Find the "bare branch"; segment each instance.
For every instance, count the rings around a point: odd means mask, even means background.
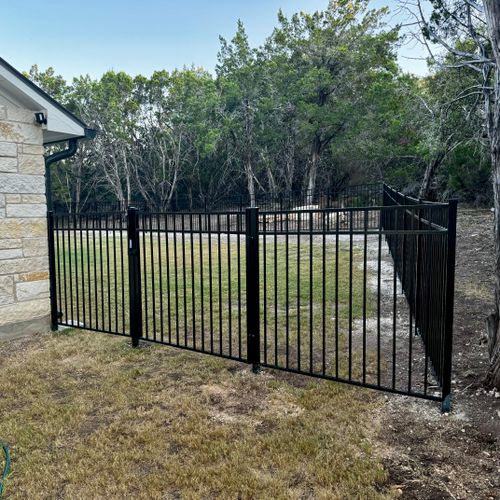
[[[484,14],[484,7],[478,3],[473,0],[464,0],[466,4],[473,8],[482,14]]]
[[[449,52],[458,57],[469,58],[468,64],[490,64],[494,63],[494,59],[483,57],[478,57],[478,55],[473,53],[462,51],[451,46],[428,25],[427,26],[428,30],[429,28],[429,33],[435,40],[438,43],[448,50]]]

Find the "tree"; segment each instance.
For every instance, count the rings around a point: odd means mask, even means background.
[[[220,95],[217,88],[216,83],[210,74],[204,70],[191,68],[180,71],[175,71],[171,76],[170,94],[169,99],[172,116],[172,128],[182,132],[185,153],[183,157],[183,189],[187,194],[191,207],[196,196],[200,202],[213,197],[216,198],[226,191],[230,179],[230,175],[227,163],[220,154],[222,135],[219,119],[222,106]]]
[[[48,67],[45,71],[41,71],[37,64],[33,64],[28,72],[23,72],[24,76],[28,78],[39,86],[43,90],[53,98],[60,102],[65,102],[70,89],[70,88],[65,79],[61,75],[57,75],[53,67]]]
[[[359,183],[384,181],[392,185],[399,187],[412,194],[423,171],[425,161],[422,155],[422,146],[424,132],[428,125],[422,117],[422,105],[420,98],[422,91],[422,80],[412,75],[394,75],[384,72],[377,77],[366,91],[362,111],[356,120],[334,144],[334,158],[330,162],[336,164],[339,188],[344,187],[342,181],[347,175],[347,181]]]
[[[471,89],[477,88],[478,82],[476,76],[467,71],[461,72],[460,78],[456,78],[456,69],[447,67],[455,63],[453,55],[448,55],[445,59],[445,66],[438,66],[434,74],[423,80],[422,91],[419,96],[421,103],[422,112],[416,115],[424,118],[420,128],[424,132],[422,144],[426,167],[419,191],[418,196],[423,199],[429,199],[433,196],[431,192],[433,183],[439,170],[456,148],[464,144],[477,142],[480,128],[480,115],[478,108],[478,101],[475,94],[469,95]]]
[[[88,198],[94,195],[94,188],[96,184],[96,177],[93,173],[95,168],[95,159],[93,143],[81,142],[79,146],[79,153],[75,156],[57,163],[51,167],[52,187],[55,192],[55,199],[69,203],[68,208],[78,210],[83,206]],[[33,81],[51,96],[55,98],[69,109],[88,120],[90,118],[85,111],[89,108],[84,105],[91,97],[88,86],[88,77],[77,78],[70,86],[61,75],[57,75],[52,66],[42,72],[37,65],[33,65],[25,76]],[[49,148],[55,151],[62,147],[58,145],[54,145]]]
[[[368,88],[380,73],[396,72],[395,55],[392,49],[397,37],[396,30],[384,31],[380,23],[387,9],[367,11],[367,0],[331,0],[326,11],[311,14],[297,14],[288,19],[280,12],[279,17],[280,25],[273,34],[275,47],[288,55],[295,75],[290,90],[295,97],[295,103],[299,118],[299,133],[309,149],[304,186],[308,193],[314,192],[322,156],[332,142],[348,129],[360,115],[360,110],[366,102],[364,98]]]
[[[258,148],[256,143],[257,117],[258,102],[260,93],[259,70],[257,55],[257,51],[250,47],[243,23],[239,19],[236,33],[231,42],[227,42],[224,38],[220,37],[221,47],[218,56],[218,64],[216,68],[218,83],[225,106],[224,127],[229,136],[229,142],[233,147],[233,160],[244,172],[251,205],[255,206],[256,184],[258,177],[256,170],[256,160],[258,156]]]
[[[426,40],[431,43],[438,44],[455,57],[449,68],[467,68],[479,75],[480,83],[471,88],[469,94],[481,96],[483,108],[483,132],[489,148],[492,173],[495,217],[494,226],[496,266],[495,303],[495,310],[487,319],[489,343],[490,364],[486,378],[486,385],[500,388],[500,3],[495,0],[431,0],[432,14],[428,19],[424,14],[420,0],[415,0],[414,6],[418,24]],[[468,46],[462,49],[457,42],[467,40]],[[431,58],[436,59],[431,51]]]
[[[277,27],[261,47],[251,47],[241,21],[231,41],[222,40],[215,76],[199,68],[155,72],[151,78],[108,72],[96,80],[83,75],[69,84],[51,68],[44,71],[35,66],[28,75],[99,132],[97,139],[81,143],[79,154],[54,167],[55,198],[82,207],[89,201],[115,201],[124,205],[137,198],[162,209],[175,203],[193,207],[206,202],[209,207],[226,195],[248,195],[255,205],[258,194],[297,190],[317,196],[317,189],[340,189],[348,183],[385,180],[415,194],[439,198],[452,191],[473,200],[486,200],[489,193],[484,190],[484,171],[489,160],[484,159],[486,129],[478,125],[482,120],[477,104],[483,85],[483,73],[462,64],[461,54],[476,51],[474,38],[454,35],[451,15],[435,18],[437,36],[444,37],[455,51],[433,64],[431,77],[421,78],[403,74],[394,61],[398,30],[388,30],[383,23],[386,10],[370,11],[366,0],[334,0],[324,12],[296,14],[288,18],[279,12]],[[487,30],[474,20],[478,33],[484,38]],[[460,78],[450,78],[454,71],[460,71]],[[471,167],[480,160],[480,170]]]

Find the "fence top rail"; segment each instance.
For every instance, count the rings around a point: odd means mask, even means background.
[[[211,216],[227,216],[234,215],[241,216],[245,214],[241,211],[230,210],[206,211],[201,210],[184,212],[182,211],[153,211],[137,209],[141,217],[142,216],[174,216],[179,218],[184,217],[188,219],[192,216],[204,215]]]
[[[53,215],[55,219],[80,219],[85,220],[102,219],[106,217],[113,217],[118,220],[126,217],[127,211],[122,212],[54,212]]]
[[[337,213],[354,212],[377,211],[384,211],[382,210],[390,211],[405,210],[409,212],[420,209],[445,208],[449,207],[448,203],[433,203],[433,205],[421,203],[422,204],[396,205],[374,205],[358,207],[345,207],[341,208],[337,207],[325,208],[301,208],[299,207],[291,209],[275,210],[259,210],[259,214],[269,215],[276,214],[286,214],[309,213]]]
[[[84,217],[89,218],[89,219],[98,217],[111,216],[113,215],[119,217],[126,215],[126,210],[122,211],[96,211],[74,212],[50,211],[48,212],[53,214],[55,218],[71,217],[69,218]]]
[[[322,228],[318,228],[299,230],[297,228],[285,230],[275,229],[266,227],[264,230],[260,230],[260,235],[273,235],[275,234],[282,235],[286,234],[291,235],[303,235],[305,236],[311,232],[315,235],[321,234],[332,235],[336,234],[343,235],[387,235],[408,236],[429,235],[438,236],[445,235],[449,232],[446,228],[436,229],[407,230],[403,229],[390,230],[378,229],[372,229],[368,228],[364,229],[359,229],[341,228],[337,231],[334,227],[324,231]]]
[[[406,195],[394,188],[384,183],[383,185],[386,190],[390,192],[388,194],[392,193],[407,200],[412,202],[411,205],[418,204],[423,204],[427,206],[439,206],[444,205],[448,207],[449,203],[443,202],[436,202],[428,200],[417,198],[410,195]],[[391,196],[391,199],[399,205],[398,200]]]

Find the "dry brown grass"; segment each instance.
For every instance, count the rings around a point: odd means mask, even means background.
[[[380,486],[387,478],[372,440],[377,427],[371,411],[380,404],[379,396],[367,391],[272,371],[255,376],[246,365],[160,346],[148,346],[134,351],[125,339],[79,331],[71,331],[25,340],[0,342],[0,395],[1,437],[11,444],[13,459],[12,470],[7,483],[7,496],[13,498],[385,498]]]

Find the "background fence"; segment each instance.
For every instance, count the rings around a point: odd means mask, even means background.
[[[270,193],[255,193],[255,204],[261,210],[271,211],[280,210],[290,210],[298,207],[335,208],[378,205],[382,204],[382,192],[380,184],[363,185],[351,186],[337,190],[306,190]],[[147,203],[143,200],[133,200],[129,203],[142,211],[163,212],[232,212],[237,211],[242,212],[252,204],[249,196],[240,194],[235,196],[226,196],[215,198],[204,196],[189,197],[183,196],[175,196],[162,208],[163,204],[159,203],[155,206]],[[68,202],[54,202],[54,212],[67,213],[126,212],[128,205],[124,203],[104,201],[88,200],[82,203]]]
[[[261,365],[383,390],[443,401],[446,408],[449,403],[451,369],[456,203],[443,204],[423,203],[382,185],[353,188],[330,202],[336,207],[322,208],[319,204],[240,209],[220,211],[159,212],[129,208],[127,212],[49,213],[51,259],[52,323],[131,336],[135,345],[142,339],[252,363],[255,368]]]

